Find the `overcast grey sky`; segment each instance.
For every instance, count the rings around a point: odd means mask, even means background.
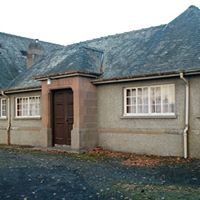
[[[65,45],[77,42],[100,37],[129,31],[168,23],[185,10],[191,5],[194,5],[200,8],[200,0],[0,0],[1,5],[0,10],[0,22],[1,32],[4,32],[13,34],[51,42]]]

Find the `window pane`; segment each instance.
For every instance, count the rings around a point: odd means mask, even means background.
[[[142,104],[142,96],[138,96],[138,102],[137,102],[139,105]]]
[[[142,88],[138,88],[138,96],[142,96]]]
[[[133,97],[132,100],[132,105],[136,106],[136,97]]]
[[[169,104],[163,104],[163,113],[168,113],[169,112],[168,105]]]
[[[136,106],[132,106],[131,112],[134,113],[136,113]]]
[[[134,97],[136,96],[136,89],[132,89],[132,93],[131,96]]]
[[[30,109],[29,113],[30,111],[30,116],[39,116],[40,115],[40,111],[39,107],[40,109],[40,104],[39,97],[31,97],[29,103],[30,101]]]
[[[5,117],[6,117],[6,99],[2,99],[2,103],[1,106],[2,110],[1,108],[2,115],[0,116]]]
[[[160,87],[156,87],[156,104],[161,104],[161,88]]]
[[[168,90],[169,92],[169,98],[168,96],[169,102],[169,112],[174,113],[175,111],[175,89],[174,85],[170,85]]]
[[[127,113],[131,113],[131,106],[127,106]]]
[[[148,105],[144,105],[143,109],[143,113],[148,113]]]
[[[157,86],[155,87],[151,87],[151,112],[154,113],[161,113],[161,88]]]
[[[28,116],[28,98],[22,98],[22,116]]]
[[[138,105],[138,113],[144,113],[142,112],[143,110],[143,109],[142,105]]]
[[[7,110],[6,106],[7,107],[6,100],[7,99],[0,99],[0,117],[6,117],[6,108]]]
[[[148,102],[149,104],[148,99],[148,88],[143,88],[142,95],[142,102],[143,100],[142,104],[143,102],[143,107],[142,112],[144,113],[148,113]]]
[[[175,111],[175,105],[173,104],[169,104],[169,113],[174,113]]]
[[[34,97],[30,97],[29,102],[29,112],[30,116],[34,116],[35,114],[35,98]]]
[[[127,105],[131,105],[131,98],[129,97],[127,97],[127,102],[126,103]]]
[[[174,113],[175,110],[174,109],[175,100],[174,99],[175,94],[173,93],[175,93],[174,89],[174,85],[164,85],[162,88],[162,93],[163,113]]]
[[[17,103],[16,107],[17,105],[16,115],[18,116],[22,116],[22,111],[21,113],[22,109],[22,98],[17,98]]]
[[[161,105],[157,104],[159,105],[156,105],[156,113],[161,113]]]
[[[126,92],[126,96],[128,97],[132,96],[131,95],[130,89],[127,89]]]
[[[155,88],[152,87],[150,91],[150,100],[151,106],[150,104],[151,108],[151,113],[155,113],[156,109],[155,108],[155,101],[156,103],[155,98]]]
[[[148,105],[148,96],[144,96],[143,99],[143,103],[147,105]]]
[[[155,104],[151,104],[151,113],[155,113],[156,111],[156,109]]]

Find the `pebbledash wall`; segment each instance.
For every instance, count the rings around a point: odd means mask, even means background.
[[[42,81],[42,91],[23,93],[18,93],[9,95],[11,100],[11,117],[10,140],[11,144],[42,146],[52,146],[51,108],[51,91],[66,88],[72,88],[74,100],[74,123],[72,133],[72,141],[71,148],[76,149],[89,148],[98,145],[108,149],[127,152],[132,152],[142,154],[149,154],[169,156],[183,156],[183,135],[185,111],[185,83],[179,78],[164,79],[160,80],[138,81],[123,83],[119,83],[99,85],[95,86],[91,83],[91,79],[83,77],[72,77],[52,80],[51,85],[47,85],[46,81]],[[175,84],[175,117],[124,117],[123,92],[125,87],[136,87],[156,85],[162,84]],[[200,157],[200,89],[199,84],[200,80],[200,76],[194,76],[188,78],[190,85],[190,108],[189,131],[189,157]],[[19,119],[15,118],[15,98],[22,96],[33,96],[36,95],[41,95],[41,118]],[[0,144],[7,144],[8,140],[6,129],[8,125],[7,119],[0,119]]]
[[[126,83],[110,84],[101,85],[97,86],[98,102],[97,106],[98,110],[97,121],[98,127],[99,145],[105,148],[113,150],[138,153],[141,154],[148,154],[168,156],[183,156],[183,132],[185,125],[184,119],[185,115],[185,85],[183,81],[177,78],[175,79],[167,79],[147,81],[138,81]],[[156,85],[160,85],[161,84],[175,84],[175,117],[123,117],[123,90],[127,87],[136,87]],[[200,77],[189,77],[190,87],[190,106],[189,140],[189,155],[192,157],[200,157],[200,146],[199,148],[200,140],[200,86],[199,88]]]
[[[9,95],[11,107],[7,106],[10,111],[11,116],[10,137],[10,143],[12,144],[25,145],[42,146],[44,144],[45,140],[44,136],[41,132],[42,123],[41,122],[41,117],[31,118],[17,118],[16,115],[15,110],[15,106],[16,102],[15,101],[16,97],[40,96],[42,92],[39,91],[35,92],[17,93]],[[7,144],[8,142],[8,136],[7,132],[8,124],[8,115],[6,119],[0,119],[0,143]],[[42,103],[41,106],[42,108]]]

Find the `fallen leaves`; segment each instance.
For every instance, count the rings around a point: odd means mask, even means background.
[[[106,150],[100,147],[97,147],[92,149],[87,152],[90,155],[96,156],[94,155],[100,156],[117,157],[118,157],[122,158],[122,162],[124,165],[131,166],[151,166],[167,164],[175,164],[191,162],[192,159],[186,159],[179,157],[170,157],[147,155],[140,155],[132,153],[118,152]]]

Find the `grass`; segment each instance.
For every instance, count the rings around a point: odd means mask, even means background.
[[[12,145],[7,146],[9,145],[0,144],[0,149],[8,149],[12,151],[15,151],[23,153],[28,153],[34,155],[54,155],[68,156],[79,159],[84,160],[94,161],[107,159],[110,158],[106,155],[102,154],[97,154],[81,153],[77,153],[65,151],[57,149],[45,149],[35,148],[35,149],[31,146]]]
[[[181,186],[173,185],[146,185],[119,183],[113,186],[113,190],[121,191],[120,192],[121,194],[128,199],[145,200],[179,200],[177,199],[184,200],[200,200],[200,188],[196,187]]]
[[[34,148],[31,146],[25,145],[27,146],[15,145],[4,145],[0,144],[0,148],[5,149],[9,149],[11,150],[25,153],[26,152],[39,155],[40,154],[48,154],[52,155],[53,154],[58,155],[69,156],[80,159],[85,160],[95,161],[100,160],[107,160],[113,158],[117,159],[120,162],[124,165],[129,166],[149,166],[168,165],[172,165],[188,163],[196,159],[184,159],[180,157],[168,157],[149,155],[138,155],[133,153],[117,152],[113,151],[105,150],[100,147],[97,147],[83,153],[78,153],[67,151],[63,149],[43,148]]]

